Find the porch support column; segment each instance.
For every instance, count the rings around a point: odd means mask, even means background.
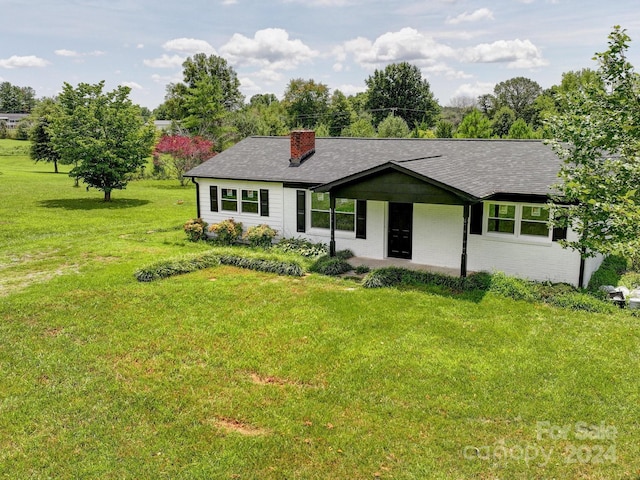
[[[461,265],[460,276],[464,278],[467,276],[467,256],[468,234],[468,228],[470,212],[470,205],[466,203],[463,207],[463,240],[462,244]]]
[[[336,223],[335,208],[336,202],[335,195],[330,191],[330,237],[329,252],[331,257],[334,257],[336,255],[335,232]]]

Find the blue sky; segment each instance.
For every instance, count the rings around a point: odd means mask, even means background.
[[[496,83],[521,75],[533,79],[545,88],[560,82],[562,72],[596,66],[591,57],[607,48],[607,36],[614,25],[621,25],[632,38],[629,59],[640,70],[640,11],[636,0],[420,0],[189,0],[0,0],[0,80],[34,88],[38,97],[56,95],[64,83],[94,83],[105,79],[108,90],[122,84],[132,87],[131,99],[152,109],[163,101],[167,83],[181,81],[181,61],[198,51],[223,56],[236,71],[247,100],[256,93],[274,93],[280,98],[291,78],[313,79],[349,95],[365,89],[365,79],[388,63],[407,61],[420,67],[440,104],[449,105],[452,98],[490,93]]]

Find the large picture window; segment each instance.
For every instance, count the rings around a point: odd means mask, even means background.
[[[317,192],[312,194],[311,205],[311,227],[316,228],[330,228],[330,198],[328,193]],[[335,207],[336,223],[336,230],[347,231],[355,231],[356,217],[356,201],[352,199],[345,199],[337,198]]]
[[[233,189],[223,188],[222,191],[222,197],[221,206],[222,210],[231,211],[237,212],[238,208],[237,205],[238,201],[237,194],[237,190]]]
[[[487,232],[517,237],[527,237],[550,238],[550,228],[549,224],[550,216],[549,207],[542,205],[523,205],[503,203],[488,203],[487,226]]]

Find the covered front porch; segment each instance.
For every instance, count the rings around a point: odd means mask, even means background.
[[[384,252],[374,253],[375,259],[356,251],[359,256],[349,261],[355,266],[362,264],[374,268],[386,266],[396,266],[416,270],[424,270],[465,277],[467,273],[467,246],[471,205],[478,203],[478,199],[467,193],[435,181],[406,168],[399,162],[391,162],[374,168],[315,188],[315,192],[329,192],[331,221],[330,228],[330,251],[333,256],[336,250],[335,221],[336,198],[358,199],[356,221],[356,239],[385,238],[379,242]],[[369,216],[362,212],[360,204],[366,201],[384,205],[383,221],[370,221]],[[441,208],[435,216],[433,211],[425,210],[429,206]],[[440,246],[440,254],[431,247],[434,241]],[[446,218],[441,214],[446,211]]]

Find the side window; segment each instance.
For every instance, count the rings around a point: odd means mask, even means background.
[[[487,205],[489,209],[488,216],[487,231],[514,235],[515,231],[516,205],[506,204],[493,204],[491,203]]]
[[[259,211],[259,195],[258,191],[254,190],[242,190],[242,213],[252,213],[257,214]]]
[[[328,193],[318,192],[319,193],[313,192],[311,196],[311,227],[316,228],[323,228],[330,229],[330,202]]]
[[[234,189],[223,188],[222,191],[222,210],[228,211],[232,211],[237,212],[238,209],[237,202],[238,204],[237,191],[238,190]]]
[[[522,217],[520,225],[520,235],[532,235],[544,237],[548,237],[549,233],[549,208],[542,206],[522,206]]]

